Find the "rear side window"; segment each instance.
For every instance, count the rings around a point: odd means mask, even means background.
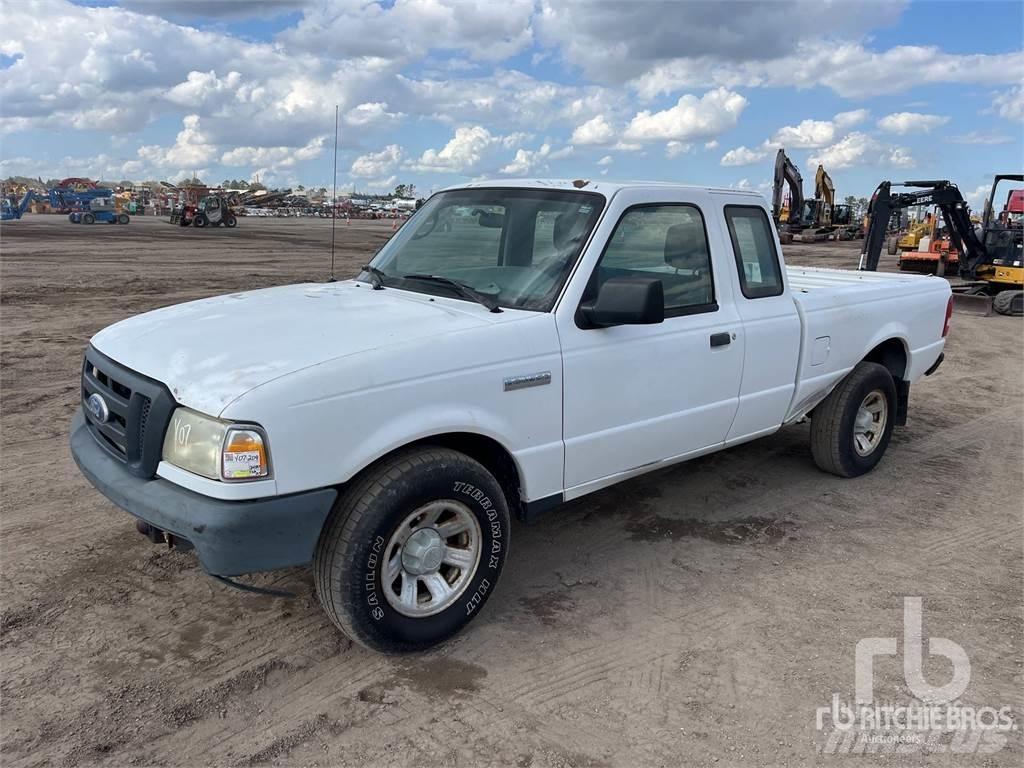
[[[779,261],[769,220],[763,208],[755,206],[725,206],[725,215],[734,252],[742,291],[746,298],[759,298],[779,295],[784,291]]]

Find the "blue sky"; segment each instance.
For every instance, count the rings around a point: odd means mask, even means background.
[[[69,3],[62,0],[4,0],[4,24],[0,35],[0,174],[177,180],[195,170],[206,181],[258,176],[270,185],[330,186],[335,103],[341,111],[339,189],[386,190],[401,182],[416,184],[421,193],[472,178],[514,176],[670,180],[767,190],[776,149],[782,145],[809,178],[820,161],[831,174],[839,195],[868,196],[881,179],[951,178],[976,202],[995,172],[1019,171],[1024,161],[1024,3],[837,3],[579,2],[575,0],[505,0],[501,2],[321,0],[133,0]]]

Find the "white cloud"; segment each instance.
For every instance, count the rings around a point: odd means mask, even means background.
[[[337,0],[313,5],[295,28],[286,31],[279,39],[292,49],[330,55],[340,58],[362,57],[390,60],[413,61],[421,59],[432,49],[463,51],[476,60],[500,60],[515,55],[530,45],[533,39],[531,20],[534,10],[533,0],[504,0],[500,3],[478,2],[442,3],[435,0],[397,0],[389,5],[361,0]]]
[[[785,126],[777,130],[773,136],[766,142],[766,146],[810,149],[823,147],[832,144],[841,131],[865,121],[870,113],[866,108],[837,113],[831,120],[806,119],[793,126]]]
[[[909,112],[899,112],[890,114],[880,119],[877,124],[880,129],[886,132],[902,135],[910,133],[925,133],[948,122],[951,119],[947,116]]]
[[[726,167],[750,165],[763,161],[769,156],[769,151],[763,148],[750,149],[745,146],[740,146],[726,152],[722,157],[720,161],[721,165]]]
[[[670,158],[674,158],[686,153],[692,149],[692,145],[675,140],[667,142],[666,147],[666,155]],[[708,142],[704,145],[706,146],[713,143],[717,146],[717,142]]]
[[[189,71],[186,80],[175,85],[166,92],[165,97],[170,101],[184,107],[195,109],[208,103],[212,100],[233,97],[233,92],[240,86],[243,77],[238,71],[231,71],[223,78],[218,77],[214,69],[207,72]]]
[[[362,178],[371,178],[383,176],[398,166],[403,156],[403,149],[398,145],[392,144],[377,152],[373,152],[357,157],[350,169],[350,175]]]
[[[869,118],[870,112],[868,109],[862,108],[854,110],[842,112],[835,115],[833,121],[837,128],[843,129],[848,128],[863,122]]]
[[[609,166],[614,162],[613,159],[610,155],[606,155],[597,161],[597,165],[602,166]]]
[[[500,173],[508,175],[522,175],[528,173],[552,155],[550,144],[545,143],[537,150],[528,150],[521,148],[518,149],[514,158],[510,163],[501,168]]]
[[[706,150],[710,150],[718,148],[719,144],[719,140],[712,140],[704,143],[704,147]]]
[[[642,97],[650,98],[682,89],[713,86],[735,87],[792,87],[803,89],[819,86],[829,88],[845,98],[868,98],[883,94],[900,93],[921,85],[945,83],[963,83],[985,85],[1016,82],[1024,65],[1024,52],[997,54],[952,54],[934,46],[898,46],[880,52],[867,49],[860,43],[808,39],[776,58],[741,60],[710,55],[675,59],[657,64],[632,82]],[[859,4],[851,3],[848,7],[859,8]]]
[[[427,149],[417,161],[410,163],[407,167],[421,172],[466,173],[475,169],[481,162],[486,151],[495,145],[501,143],[501,137],[495,136],[482,126],[461,127],[456,129],[454,137],[441,150]]]
[[[982,213],[984,206],[991,192],[991,183],[978,186],[972,191],[963,195],[972,212]]]
[[[211,143],[200,127],[200,116],[194,114],[184,117],[182,130],[178,133],[174,144],[167,148],[156,145],[143,146],[138,149],[137,156],[148,165],[156,169],[179,168],[189,169],[203,167],[217,157],[217,147]]]
[[[1017,121],[1024,121],[1024,85],[1020,85],[1010,89],[1006,92],[996,95],[993,100],[993,108],[1000,117],[1010,120]]]
[[[581,145],[601,145],[610,144],[615,137],[615,131],[603,115],[598,115],[576,127],[572,135],[571,143]]]
[[[626,128],[623,136],[630,141],[674,140],[685,141],[693,139],[713,137],[735,126],[748,103],[746,98],[725,88],[719,88],[708,92],[699,98],[690,94],[680,97],[676,105],[668,109],[653,113],[647,110],[637,113]]]
[[[790,54],[794,44],[806,38],[819,39],[823,30],[841,30],[854,40],[871,29],[898,19],[903,3],[889,3],[872,8],[872,13],[865,13],[857,3],[800,3],[786,14],[775,3],[743,4],[741,13],[734,3],[696,2],[657,2],[595,3],[584,0],[542,0],[535,23],[540,41],[558,48],[563,58],[582,69],[589,78],[603,82],[624,82],[669,62],[679,60],[683,51],[690,62],[707,60],[706,69],[734,62],[749,63],[754,67]]]
[[[905,148],[886,145],[871,136],[861,132],[854,132],[832,145],[822,149],[807,160],[810,167],[821,163],[829,172],[857,166],[871,165],[881,167],[909,168],[914,166],[915,161]]]
[[[834,140],[837,126],[831,121],[824,121],[807,119],[802,121],[797,126],[786,126],[779,129],[771,139],[771,143],[777,146],[796,148],[815,148],[825,146]]]
[[[574,145],[570,144],[558,150],[552,151],[549,155],[549,159],[556,160],[567,158],[574,154],[575,150]]]
[[[402,112],[388,112],[388,104],[384,102],[367,102],[356,106],[345,115],[345,122],[353,126],[362,127],[396,121],[405,116]]]

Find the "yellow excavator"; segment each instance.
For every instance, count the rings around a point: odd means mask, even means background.
[[[805,200],[801,219],[805,227],[800,233],[794,235],[794,240],[801,242],[816,242],[826,240],[848,240],[860,236],[863,231],[860,225],[855,225],[852,207],[845,204],[836,204],[834,183],[820,163],[815,174],[815,193],[813,199]]]

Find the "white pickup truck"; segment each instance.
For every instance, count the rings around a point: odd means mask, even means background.
[[[84,355],[80,408],[71,427],[71,450],[86,477],[155,540],[195,550],[205,571],[219,578],[313,563],[318,595],[330,619],[350,638],[388,652],[426,648],[465,626],[492,594],[509,551],[510,515],[526,518],[628,478],[764,436],[809,416],[813,459],[826,471],[849,478],[867,472],[882,458],[894,427],[905,423],[910,385],[941,363],[952,305],[949,285],[938,277],[785,267],[764,198],[743,191],[647,183],[503,181],[463,185],[434,194],[353,280],[286,286],[191,302],[124,320],[96,334]]]

